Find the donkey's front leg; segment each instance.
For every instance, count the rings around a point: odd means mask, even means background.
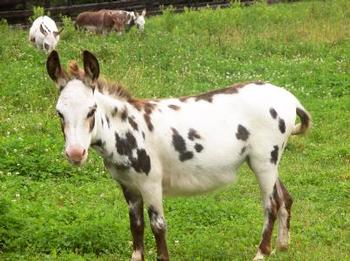
[[[164,217],[163,212],[162,210],[157,210],[155,207],[151,206],[148,208],[148,212],[150,220],[152,231],[154,235],[156,241],[157,253],[157,260],[161,261],[165,261],[169,260],[168,249],[167,251],[166,234],[166,225]]]
[[[129,210],[130,227],[133,239],[133,251],[131,259],[133,261],[144,261],[144,222],[143,201],[142,196],[136,193],[132,192],[127,188],[125,186],[121,186],[123,191],[124,196],[128,204]]]
[[[157,250],[157,260],[162,261],[168,261],[169,257],[166,240],[166,224],[163,211],[162,198],[162,189],[161,184],[150,189],[146,189],[148,190],[142,193],[145,203],[147,203],[148,207],[148,211],[151,227],[155,238]]]

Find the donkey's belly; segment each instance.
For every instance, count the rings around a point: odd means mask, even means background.
[[[83,25],[84,28],[88,31],[96,33],[102,32],[103,28],[101,25]]]
[[[198,167],[190,172],[173,171],[169,171],[167,175],[163,177],[163,194],[166,196],[180,196],[193,195],[205,193],[216,189],[232,183],[235,179],[236,175],[232,168],[226,168],[220,169],[213,171],[201,169],[202,168]]]

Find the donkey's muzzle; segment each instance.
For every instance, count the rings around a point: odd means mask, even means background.
[[[76,165],[80,165],[86,158],[86,149],[78,145],[74,145],[66,148],[65,153],[70,162],[71,162]]]

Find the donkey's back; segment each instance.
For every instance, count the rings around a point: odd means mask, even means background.
[[[30,28],[29,33],[29,41],[33,43],[38,49],[44,49],[45,51],[49,51],[54,50],[60,38],[60,33],[63,29],[63,28],[59,31],[56,24],[54,20],[47,16],[39,16],[41,17],[36,18]]]
[[[276,169],[288,139],[296,127],[295,123],[297,112],[303,111],[307,115],[304,108],[296,98],[286,90],[269,84],[251,83],[211,92],[196,96],[162,100],[155,106],[160,110],[156,110],[150,115],[154,126],[154,135],[159,141],[149,145],[150,149],[156,151],[163,170],[163,193],[172,195],[201,193],[231,182],[234,178],[234,172],[246,159],[254,170],[265,170]],[[308,124],[308,118],[304,118],[303,124]]]
[[[109,31],[113,28],[114,22],[109,12],[104,11],[106,10],[102,10],[100,11],[95,11],[97,12],[89,11],[83,12],[81,13],[77,16],[75,25],[80,28],[84,28],[90,31],[101,33],[105,31]]]

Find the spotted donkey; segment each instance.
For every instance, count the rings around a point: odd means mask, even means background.
[[[57,85],[60,91],[56,108],[62,124],[62,128],[65,139],[65,152],[69,161],[77,165],[83,164],[88,156],[88,149],[91,145],[103,157],[105,165],[115,180],[120,184],[129,207],[130,227],[133,239],[133,251],[131,260],[144,260],[144,218],[143,205],[147,205],[152,231],[155,237],[158,260],[169,260],[166,239],[166,228],[162,200],[164,195],[190,195],[209,191],[221,186],[231,183],[239,166],[246,160],[255,174],[261,189],[265,218],[261,241],[254,260],[260,260],[271,253],[271,238],[275,219],[279,219],[277,247],[282,250],[288,248],[292,199],[278,176],[278,165],[289,135],[304,133],[311,124],[310,116],[297,99],[286,90],[266,83],[250,83],[234,85],[225,89],[217,90],[194,96],[156,100],[143,100],[134,98],[120,86],[99,80],[99,64],[94,55],[87,51],[83,52],[84,70],[80,69],[75,61],[70,63],[68,72],[61,68],[58,53],[54,50],[49,56],[47,62],[48,74]],[[301,123],[295,125],[296,115],[300,117]]]

